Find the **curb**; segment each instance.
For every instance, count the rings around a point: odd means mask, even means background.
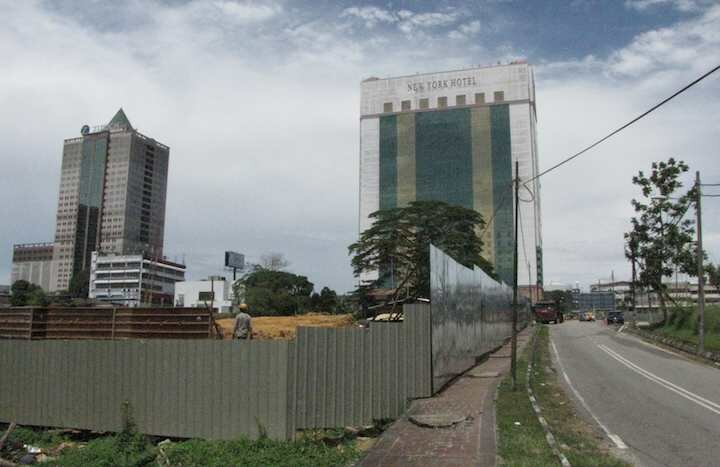
[[[532,353],[528,359],[528,364],[526,380],[526,386],[530,401],[537,418],[545,433],[546,440],[552,451],[558,458],[563,467],[571,467],[570,463],[564,454],[558,448],[556,439],[552,433],[548,424],[541,413],[541,409],[534,395],[530,382],[533,369],[533,361],[536,350],[537,336],[537,331],[535,331],[532,336],[531,349]]]
[[[645,339],[661,344],[683,353],[690,357],[702,360],[716,367],[720,366],[720,352],[707,351],[701,354],[697,353],[695,345],[676,339],[658,334],[651,331],[647,331],[629,326],[625,326],[623,332],[634,334]]]

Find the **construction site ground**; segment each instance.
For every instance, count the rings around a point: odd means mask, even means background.
[[[290,340],[295,338],[297,327],[301,326],[324,327],[335,328],[352,326],[354,321],[351,314],[340,314],[334,315],[318,313],[307,313],[307,314],[291,316],[269,316],[253,317],[251,322],[253,334],[253,339],[281,339]],[[222,331],[224,339],[231,339],[235,320],[232,317],[216,320]]]

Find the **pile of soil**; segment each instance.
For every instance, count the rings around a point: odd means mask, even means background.
[[[307,314],[292,316],[274,316],[252,317],[252,321],[253,339],[277,339],[290,340],[295,338],[297,326],[327,327],[334,328],[352,326],[354,321],[351,314],[341,314],[333,315],[318,313],[309,313]],[[232,337],[232,332],[234,324],[234,318],[226,318],[216,320],[223,333],[223,339],[229,339]]]

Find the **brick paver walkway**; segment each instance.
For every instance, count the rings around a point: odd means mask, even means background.
[[[493,353],[486,361],[465,373],[439,394],[432,398],[413,401],[407,413],[387,430],[357,465],[361,467],[398,466],[430,466],[434,467],[451,466],[496,466],[495,420],[494,399],[496,387],[501,378],[510,371],[510,343]],[[518,335],[518,350],[526,344],[529,336],[527,330]],[[434,428],[428,426],[449,424],[455,422],[450,427]]]

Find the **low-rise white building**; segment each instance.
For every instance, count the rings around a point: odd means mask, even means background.
[[[135,307],[149,305],[162,305],[172,306],[174,302],[175,284],[185,279],[185,265],[162,259],[145,257],[141,255],[130,255],[100,254],[92,252],[89,291],[90,298],[123,306]]]
[[[207,279],[196,281],[186,281],[175,283],[174,305],[178,307],[201,307],[199,308],[211,307],[220,312],[230,312],[232,308],[233,293],[232,286],[232,282],[221,276],[212,276]]]

